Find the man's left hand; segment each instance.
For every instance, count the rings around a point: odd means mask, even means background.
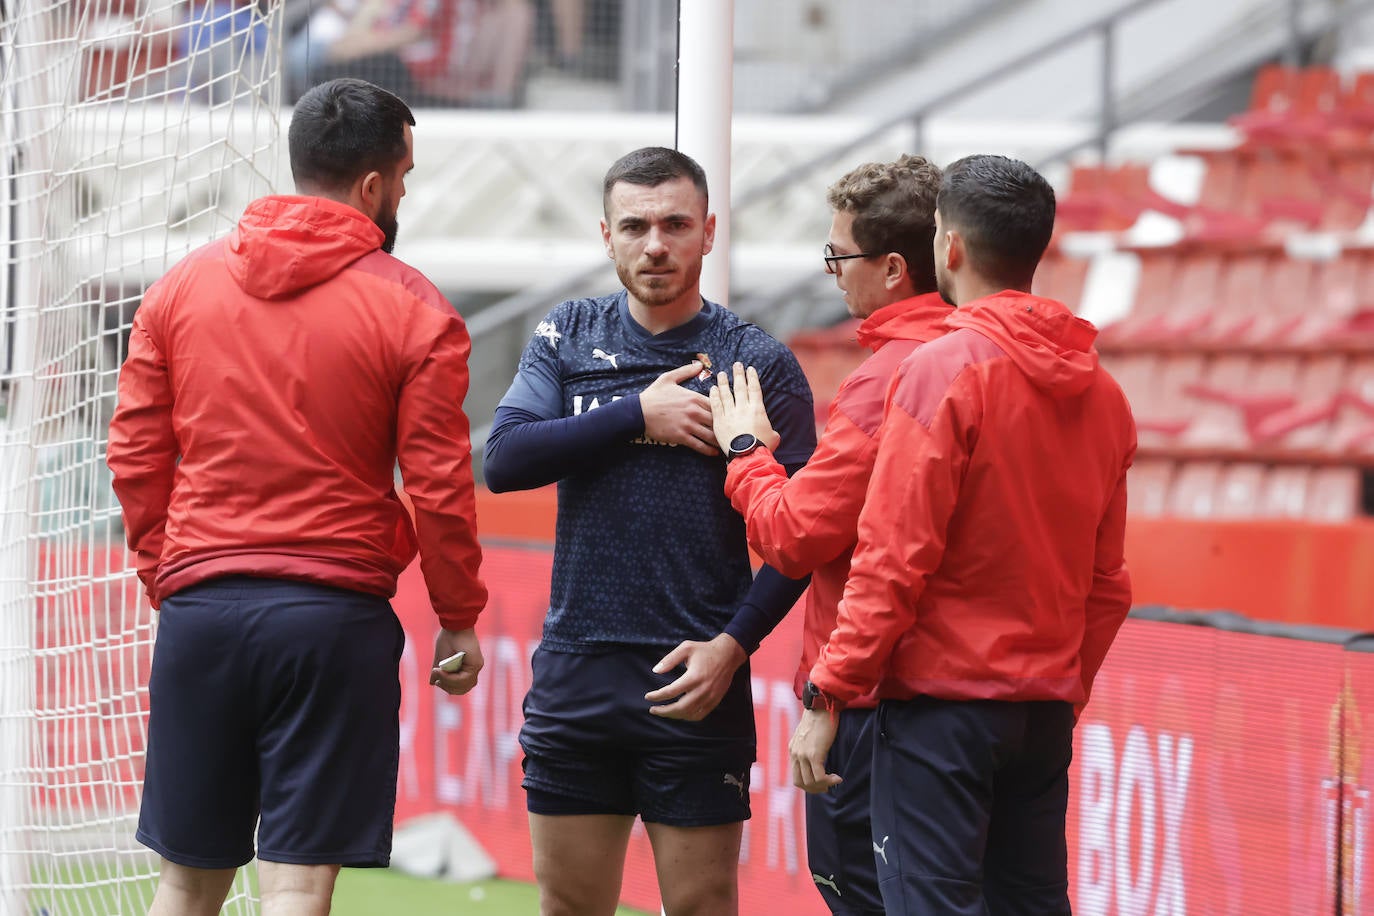
[[[772,428],[765,406],[758,373],[752,366],[747,369],[738,361],[733,367],[733,385],[725,372],[718,373],[716,385],[711,388],[710,397],[714,433],[723,452],[727,453],[732,439],[744,434],[753,434],[765,448],[775,451],[781,436]]]
[[[648,709],[652,715],[690,721],[700,721],[716,708],[728,689],[737,670],[747,659],[747,654],[737,641],[728,634],[721,634],[708,642],[684,641],[655,665],[653,671],[663,673],[685,663],[686,671],[674,681],[645,695],[645,700],[655,704]]]
[[[789,751],[794,785],[812,794],[823,793],[843,781],[840,776],[826,772],[826,762],[829,751],[836,737],[838,714],[828,710],[805,710],[789,743]]]

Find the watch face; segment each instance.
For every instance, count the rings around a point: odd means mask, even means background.
[[[746,433],[737,436],[732,439],[729,446],[731,454],[741,454],[752,450],[757,447],[758,441],[754,435]]]

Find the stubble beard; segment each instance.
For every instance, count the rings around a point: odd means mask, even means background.
[[[652,307],[668,305],[677,301],[688,291],[698,284],[702,265],[699,259],[686,265],[677,276],[682,277],[680,282],[672,282],[672,276],[656,278],[645,277],[636,273],[634,267],[617,263],[616,268],[618,277],[625,288],[636,300],[645,306]]]

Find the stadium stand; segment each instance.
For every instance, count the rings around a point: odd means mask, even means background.
[[[1152,183],[1153,162],[1076,163],[1062,189],[1056,237],[1035,278],[1035,291],[1087,311],[1094,264],[1105,256],[1132,256],[1139,265],[1127,314],[1102,326],[1099,351],[1135,405],[1141,456],[1132,476],[1132,512],[1138,515],[1207,518],[1294,518],[1325,522],[1347,521],[1367,513],[1369,468],[1374,467],[1374,233],[1369,224],[1374,179],[1374,72],[1344,78],[1330,67],[1296,68],[1272,64],[1259,70],[1247,112],[1230,119],[1239,136],[1233,148],[1176,151],[1202,160],[1204,173],[1194,201],[1171,197]],[[820,419],[840,379],[862,359],[850,323],[796,335],[791,342],[813,385]],[[1177,222],[1176,240],[1166,244],[1137,244],[1133,231],[1147,214]]]

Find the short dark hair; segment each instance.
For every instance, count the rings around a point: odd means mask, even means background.
[[[373,171],[383,172],[396,166],[407,155],[403,126],[416,124],[413,114],[404,101],[388,91],[360,79],[340,78],[317,85],[306,92],[296,104],[288,130],[291,169],[296,185],[331,190],[344,189],[359,177]]]
[[[709,201],[707,180],[704,170],[694,159],[676,150],[663,147],[644,147],[628,153],[615,162],[607,172],[603,184],[603,211],[609,218],[610,196],[615,183],[623,182],[643,186],[652,187],[681,178],[690,178],[702,197],[704,209],[709,210]]]
[[[1045,178],[1024,162],[997,155],[973,155],[960,159],[945,168],[936,204],[945,228],[957,228],[963,239],[973,268],[993,279],[1019,283],[1029,280],[1048,245],[1053,231],[1056,205],[1054,191]]]
[[[914,289],[918,292],[934,292],[937,287],[933,251],[935,206],[942,175],[939,167],[920,156],[903,155],[891,163],[867,163],[854,169],[830,186],[826,197],[833,210],[853,213],[853,237],[860,250],[874,254],[897,253],[904,258]]]

